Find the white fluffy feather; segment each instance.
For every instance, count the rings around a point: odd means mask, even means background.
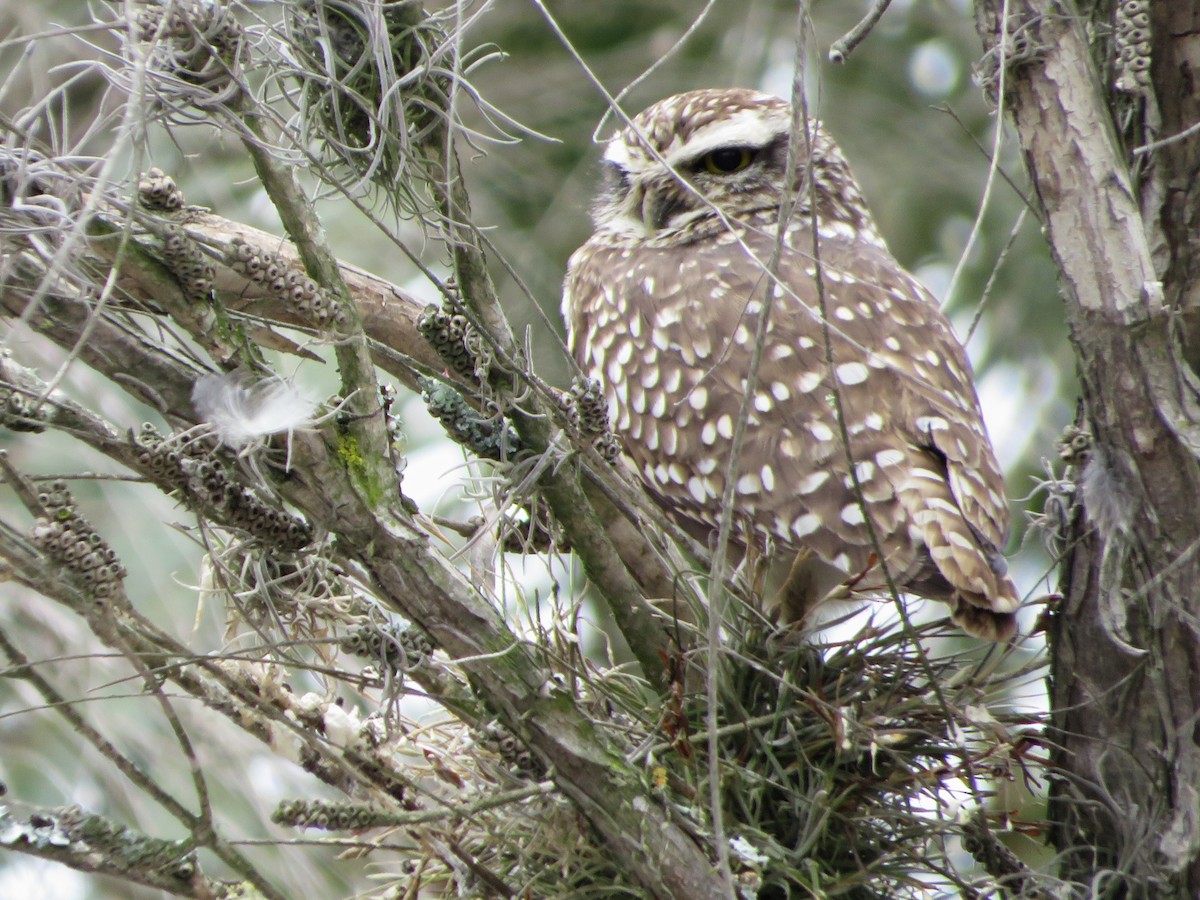
[[[290,380],[278,376],[252,383],[243,373],[230,373],[222,375],[205,375],[197,380],[192,391],[193,404],[202,421],[208,424],[221,442],[235,449],[240,449],[274,434],[307,428],[313,424],[313,416],[318,404],[316,397]]]

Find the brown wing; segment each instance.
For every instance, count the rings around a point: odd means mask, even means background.
[[[746,381],[767,280],[761,263],[771,257],[773,238],[746,233],[744,247],[725,234],[700,246],[618,248],[591,242],[573,257],[564,303],[576,358],[605,385],[615,424],[634,466],[660,504],[701,532],[716,525],[734,425],[744,402],[749,403],[746,439],[737,469],[735,512],[743,542],[769,537],[788,551],[804,547],[849,574],[868,567],[873,553],[862,516],[869,514],[898,580],[920,594],[1008,613],[1017,605],[1012,585],[998,570],[1008,522],[1001,477],[985,435],[965,356],[932,297],[882,249],[832,238],[822,241],[822,262],[834,364],[827,363],[812,261],[799,250],[786,250],[776,271],[785,290],[774,302],[754,393],[746,397]],[[833,378],[838,385],[851,452],[867,509],[854,494],[833,400]]]

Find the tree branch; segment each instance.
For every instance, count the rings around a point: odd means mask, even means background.
[[[1200,494],[1200,422],[1194,392],[1195,376],[1183,363],[1176,331],[1177,312],[1163,298],[1183,296],[1178,284],[1160,282],[1147,235],[1160,224],[1144,221],[1127,157],[1120,146],[1083,23],[1073,9],[1051,0],[1015,0],[1004,24],[1002,0],[977,0],[976,15],[985,50],[999,59],[1016,57],[1010,38],[998,54],[1002,29],[1021,36],[1026,48],[1007,74],[1011,89],[1002,100],[1014,122],[1036,190],[1040,214],[1057,265],[1083,390],[1086,426],[1095,437],[1080,480],[1086,517],[1064,578],[1065,599],[1051,631],[1055,760],[1067,777],[1057,781],[1054,796],[1055,842],[1067,857],[1066,873],[1086,880],[1099,868],[1114,867],[1127,885],[1173,885],[1185,897],[1200,891],[1200,822],[1195,785],[1200,782],[1200,749],[1194,736],[1194,681],[1200,674],[1197,640],[1200,528],[1194,506]],[[1066,789],[1071,783],[1087,799],[1083,804]]]
[[[99,815],[85,812],[77,807],[47,808],[26,806],[19,815],[10,807],[0,811],[0,847],[16,852],[59,863],[81,872],[106,875],[178,896],[192,897],[198,900],[227,895],[230,890],[244,889],[257,890],[248,884],[236,885],[214,881],[201,871],[192,846],[187,841],[166,841],[146,836]]]

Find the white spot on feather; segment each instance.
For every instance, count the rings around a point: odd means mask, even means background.
[[[760,477],[763,489],[769,492],[774,490],[775,484],[775,478],[773,470],[770,465],[765,465],[761,468]]]
[[[667,329],[682,322],[681,311],[678,306],[665,306],[656,311],[654,319],[654,325],[656,329]]]
[[[870,480],[875,470],[875,465],[867,461],[860,461],[855,463],[855,475],[859,483],[864,484]],[[853,488],[854,484],[854,480],[848,475],[844,478],[844,482],[847,488]]]
[[[828,470],[819,470],[809,474],[802,479],[797,487],[800,494],[809,494],[820,488],[830,477]]]
[[[740,494],[755,494],[759,492],[761,488],[761,482],[758,476],[752,473],[748,473],[740,476],[736,484],[736,491]]]
[[[852,362],[838,365],[835,370],[839,382],[846,385],[852,385],[861,383],[867,380],[869,373],[868,368],[860,362]]]
[[[854,502],[843,507],[840,514],[842,521],[849,525],[858,525],[863,524],[865,520],[860,503]]]
[[[952,531],[947,534],[947,538],[950,543],[961,548],[969,551],[978,552],[978,548],[967,538],[959,532]]]
[[[663,452],[671,456],[676,455],[678,444],[678,430],[670,425],[662,429],[661,439]]]
[[[813,513],[808,513],[795,518],[791,525],[791,531],[798,538],[803,538],[817,531],[822,525],[820,517]]]
[[[796,383],[797,390],[801,393],[809,393],[816,389],[821,383],[823,379],[821,373],[815,372],[807,372],[800,375]]]
[[[918,430],[923,431],[941,431],[950,429],[949,423],[944,418],[937,416],[921,416],[916,419],[915,424]]]
[[[899,465],[905,461],[905,454],[901,451],[897,449],[887,449],[875,453],[875,462],[882,468]]]
[[[812,422],[809,427],[809,431],[816,440],[824,442],[832,440],[834,436],[832,429],[824,423],[820,422]]]

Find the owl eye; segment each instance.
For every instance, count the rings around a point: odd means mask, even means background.
[[[697,170],[701,169],[715,175],[725,175],[735,173],[746,169],[754,160],[756,153],[753,148],[745,147],[724,147],[709,152],[698,160]]]

